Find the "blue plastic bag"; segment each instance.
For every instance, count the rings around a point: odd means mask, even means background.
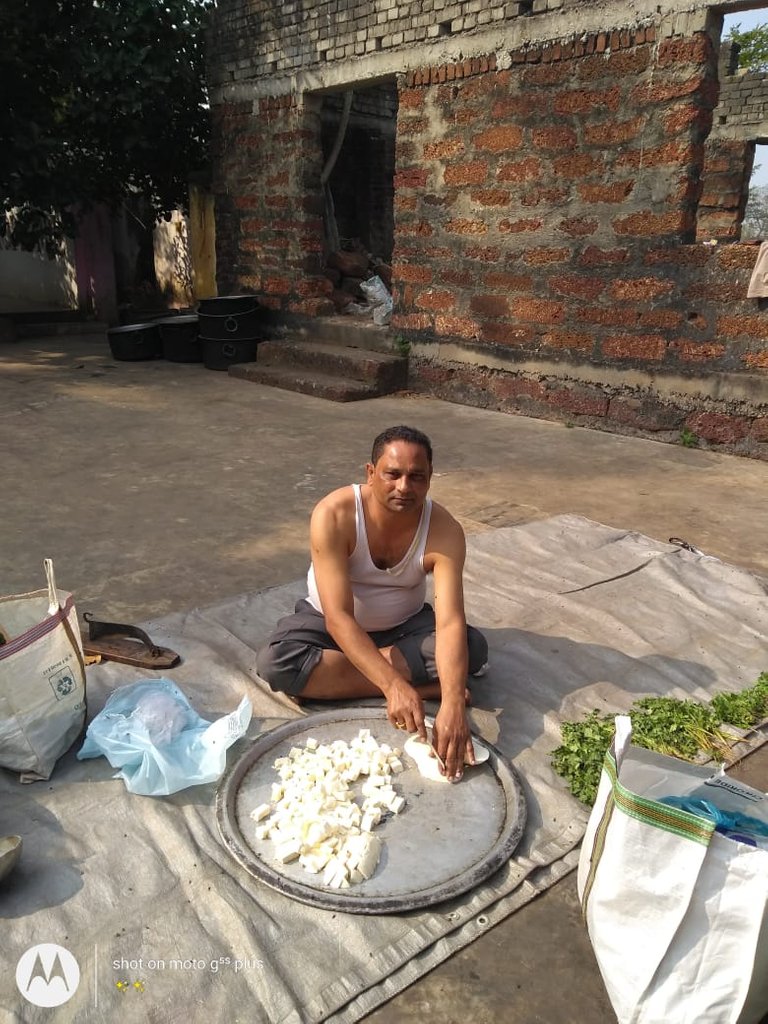
[[[245,696],[235,711],[210,723],[196,713],[181,690],[167,678],[140,681],[117,689],[109,697],[104,708],[89,725],[83,745],[77,755],[80,760],[104,755],[113,767],[120,769],[116,777],[123,777],[129,791],[142,795],[167,795],[192,786],[215,781],[225,770],[227,749],[247,731],[253,707]]]

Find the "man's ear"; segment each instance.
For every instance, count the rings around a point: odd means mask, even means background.
[[[365,466],[366,474],[366,480],[369,485],[372,481],[375,470],[375,466],[371,462],[367,462]]]

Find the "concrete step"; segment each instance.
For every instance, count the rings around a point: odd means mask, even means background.
[[[346,379],[313,369],[304,369],[297,366],[271,365],[259,361],[232,365],[228,370],[229,375],[237,378],[327,399],[332,401],[345,402],[375,398],[380,396],[381,392],[375,383],[352,379]]]
[[[374,324],[370,317],[338,315],[340,316],[320,317],[290,330],[290,336],[308,341],[335,344],[345,346],[398,354],[396,336],[389,327]]]
[[[296,340],[292,337],[280,340],[261,342],[258,351],[258,362],[264,364],[313,370],[347,379],[355,379],[372,383],[382,394],[405,386],[407,379],[407,360],[402,356],[343,345]]]

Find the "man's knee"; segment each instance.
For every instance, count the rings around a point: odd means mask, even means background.
[[[488,644],[486,639],[480,630],[472,626],[467,626],[468,662],[469,660],[469,674],[472,675],[484,667],[488,661]]]
[[[267,644],[257,652],[256,667],[259,677],[268,683],[272,691],[279,691],[294,696],[300,694],[306,685],[308,678],[321,656],[322,652],[303,643],[286,640]]]

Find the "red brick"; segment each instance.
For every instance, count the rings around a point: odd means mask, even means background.
[[[708,94],[706,76],[703,72],[694,75],[683,82],[644,82],[635,87],[630,94],[629,101],[632,105],[649,106],[657,106],[670,100],[679,99],[693,94],[700,90]]]
[[[499,125],[488,128],[474,137],[474,141],[477,148],[483,150],[488,150],[492,152],[503,152],[517,148],[522,144],[523,136],[522,128],[516,125]]]
[[[510,346],[522,346],[531,344],[535,340],[536,334],[534,330],[530,328],[513,327],[507,321],[495,321],[483,320],[480,327],[480,339],[485,342]],[[492,391],[497,394],[495,386]]]
[[[470,301],[470,311],[484,317],[504,317],[509,315],[509,306],[505,297],[497,295],[489,295],[473,295]]]
[[[540,382],[528,379],[504,372],[495,377],[492,382],[492,392],[499,400],[512,399],[520,397],[540,400],[544,396],[545,388]],[[519,343],[520,339],[512,338],[508,342]]]
[[[545,113],[548,107],[547,98],[538,93],[533,97],[528,95],[508,96],[496,100],[491,108],[490,115],[492,120],[503,120],[510,117],[529,116],[532,111],[532,106],[538,109],[540,113]],[[478,115],[474,114],[475,120]]]
[[[472,274],[468,271],[450,268],[439,271],[440,284],[452,284],[459,287],[467,287],[474,284],[476,279],[474,274]]]
[[[410,110],[421,108],[424,104],[426,93],[421,89],[408,88],[400,91],[398,97],[398,108]]]
[[[757,442],[768,442],[768,417],[757,417],[752,422],[750,430],[750,437]]]
[[[557,176],[570,179],[579,178],[604,170],[604,158],[585,153],[574,153],[569,155],[556,158],[553,162],[554,171]]]
[[[746,283],[713,283],[705,281],[690,286],[685,289],[683,294],[686,299],[703,300],[713,303],[730,303],[735,301],[744,300],[746,293]]]
[[[260,232],[267,227],[267,222],[261,219],[253,218],[244,218],[241,222],[241,230],[246,234],[255,234]]]
[[[433,275],[431,266],[423,264],[409,264],[395,263],[392,268],[392,273],[393,279],[404,282],[417,283],[431,283]]]
[[[290,293],[294,284],[289,278],[273,276],[265,279],[263,283],[263,290],[269,294],[285,295]]]
[[[571,257],[571,250],[566,248],[554,248],[540,247],[542,248],[531,249],[526,251],[523,257],[524,262],[530,265],[538,266],[565,262]]]
[[[235,207],[239,209],[251,209],[258,208],[261,204],[264,198],[260,195],[258,196],[250,195],[242,195],[236,197],[234,201]]]
[[[537,149],[572,150],[577,146],[577,134],[573,128],[564,125],[535,128],[532,132],[532,143]]]
[[[445,226],[445,230],[450,233],[462,235],[479,235],[487,233],[488,228],[486,224],[482,221],[463,218],[448,220]]]
[[[424,220],[412,222],[406,222],[401,220],[398,225],[398,232],[402,235],[411,235],[428,236],[432,235],[433,230],[430,224]]]
[[[702,166],[704,153],[702,144],[686,140],[668,142],[661,146],[653,148],[642,147],[638,149],[628,150],[621,154],[616,161],[616,166],[628,166],[634,168],[643,167],[676,166],[683,167],[693,164]]]
[[[515,182],[535,180],[541,176],[543,172],[543,168],[540,160],[532,155],[519,161],[502,164],[498,169],[496,177],[500,181],[510,181]]]
[[[743,417],[711,412],[700,412],[689,415],[686,420],[686,426],[699,437],[709,442],[718,443],[731,443],[741,440],[748,435],[750,427],[750,421]]]
[[[582,199],[588,203],[620,203],[629,196],[635,184],[634,179],[616,181],[609,184],[578,184],[578,190]]]
[[[614,111],[618,110],[621,104],[621,91],[618,86],[603,90],[583,90],[561,93],[554,98],[553,109],[556,114],[581,114],[590,113],[602,108]]]
[[[444,180],[446,184],[457,185],[478,184],[482,184],[486,179],[488,171],[488,163],[481,161],[474,161],[462,164],[453,164],[445,168],[444,173]]]
[[[414,211],[417,207],[419,197],[415,193],[410,195],[402,191],[395,191],[394,202],[396,211]]]
[[[704,135],[709,132],[712,122],[712,110],[688,104],[673,107],[662,116],[662,124],[666,135],[676,135],[686,133],[693,129],[697,129],[697,135]]]
[[[464,141],[457,139],[446,139],[438,142],[425,144],[423,148],[423,154],[425,159],[444,159],[452,157],[464,151]]]
[[[646,265],[666,264],[670,263],[675,265],[696,266],[704,266],[711,258],[711,252],[709,248],[699,245],[679,245],[669,248],[648,250],[643,260]]]
[[[432,327],[432,318],[425,314],[412,314],[397,314],[393,315],[391,322],[393,328],[399,330],[426,331]]]
[[[624,77],[634,77],[646,69],[650,61],[650,48],[644,47],[633,51],[623,52],[613,52],[607,56],[591,56],[579,62],[577,75],[583,82],[605,77],[619,78]]]
[[[605,417],[608,409],[608,396],[594,388],[575,387],[569,388],[568,387],[548,390],[545,395],[546,402],[554,408],[580,415]]]
[[[674,310],[662,309],[652,310],[639,313],[637,319],[637,325],[640,327],[662,329],[674,329],[680,326],[683,322],[683,318],[682,314]]]
[[[562,220],[558,226],[559,229],[572,237],[583,237],[594,233],[597,229],[599,225],[596,219],[584,217],[573,217]]]
[[[671,342],[670,349],[677,354],[678,358],[686,362],[709,362],[719,359],[726,353],[725,345],[710,343],[699,343],[685,339],[678,339]]]
[[[768,337],[768,318],[761,315],[730,315],[717,317],[716,332],[718,337],[734,338],[742,336],[746,336],[763,339]]]
[[[515,274],[506,272],[488,272],[484,278],[484,282],[487,287],[493,289],[502,289],[508,291],[529,291],[534,281],[530,275]]]
[[[462,255],[466,258],[480,261],[484,263],[497,263],[501,255],[499,248],[494,247],[469,246],[463,251]]]
[[[333,290],[333,286],[330,280],[324,277],[317,277],[315,278],[309,278],[298,282],[295,289],[298,295],[306,297],[328,296]]]
[[[473,190],[470,194],[473,201],[485,207],[494,206],[507,206],[510,201],[510,192],[505,190],[497,189],[482,189],[480,190]]]
[[[709,37],[705,32],[695,34],[689,38],[674,37],[665,39],[659,45],[657,55],[657,64],[658,68],[673,67],[677,70],[681,64],[705,64],[712,54],[712,46]]]
[[[272,310],[279,310],[282,304],[279,297],[273,296],[259,295],[259,305]],[[244,284],[247,278],[241,278],[240,282]]]
[[[747,366],[753,369],[768,369],[768,350],[755,353],[749,353],[744,357],[744,361]]]
[[[603,355],[608,358],[629,359],[657,362],[663,360],[667,347],[667,341],[660,335],[633,335],[625,334],[604,339],[601,345]]]
[[[422,309],[441,311],[446,311],[452,309],[455,305],[455,297],[454,293],[450,291],[431,288],[421,292],[415,297],[414,305]]]
[[[398,118],[397,123],[397,136],[408,135],[422,135],[429,129],[429,123],[427,119],[418,117],[410,119]]]
[[[475,321],[468,317],[438,315],[435,319],[435,330],[439,335],[459,337],[467,339],[476,338],[478,334],[478,327]]]
[[[674,211],[662,214],[655,214],[650,211],[643,211],[615,219],[612,223],[615,233],[636,236],[648,236],[681,233],[688,228],[688,218],[685,211]]]
[[[545,334],[541,339],[544,346],[560,350],[566,350],[577,351],[588,353],[592,351],[594,340],[592,335],[584,333],[572,331],[553,331]]]
[[[757,256],[757,250],[756,246],[733,244],[716,249],[716,256],[717,262],[720,267],[731,269],[736,268],[753,269]]]
[[[661,295],[669,294],[674,288],[672,281],[655,278],[644,277],[631,279],[618,279],[611,284],[611,293],[615,299],[633,301],[656,298]]]
[[[426,187],[428,177],[428,173],[427,169],[413,167],[397,172],[394,177],[394,186],[396,191],[399,189],[417,189]]]
[[[561,204],[568,198],[569,193],[567,189],[563,188],[537,188],[526,192],[521,195],[521,205],[527,207],[537,206],[545,203],[554,206]]]
[[[524,87],[539,86],[550,86],[562,84],[570,80],[573,71],[567,63],[559,63],[526,68],[522,77]]]
[[[511,302],[511,309],[512,315],[524,321],[546,324],[556,324],[562,322],[565,310],[563,303],[551,300],[528,297],[524,298],[513,298]]]
[[[591,145],[599,145],[606,146],[635,141],[641,137],[648,119],[644,114],[627,121],[613,121],[589,125],[584,128],[584,141]]]
[[[498,230],[503,233],[518,233],[534,231],[538,230],[542,224],[541,218],[529,218],[512,221],[505,219],[498,224]]]
[[[604,326],[626,327],[632,325],[636,320],[636,313],[625,308],[613,305],[606,307],[589,305],[574,310],[574,318],[577,323],[584,324],[597,324]]]
[[[595,276],[589,276],[577,274],[563,274],[552,277],[550,284],[551,288],[556,292],[576,298],[594,300],[604,291],[606,283],[602,278]]]

